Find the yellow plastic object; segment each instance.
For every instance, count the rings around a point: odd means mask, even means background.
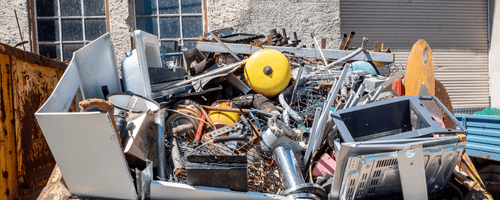
[[[231,125],[238,121],[239,121],[238,114],[237,112],[220,111],[212,110],[213,111],[209,111],[209,117],[213,122],[216,128],[220,128],[226,125]],[[234,102],[230,101],[220,100],[221,101],[217,101],[212,104],[212,107],[225,108],[236,108],[238,107],[232,103]]]
[[[290,80],[291,76],[290,67],[287,58],[280,52],[276,50],[270,49],[261,49],[250,56],[245,66],[244,73],[245,78],[247,83],[254,91],[267,97],[273,97],[277,95],[286,88]]]

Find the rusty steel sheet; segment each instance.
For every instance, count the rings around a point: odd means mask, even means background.
[[[0,91],[0,136],[0,169],[2,176],[0,179],[0,199],[12,199],[16,198],[18,189],[17,178],[16,142],[14,129],[15,125],[14,120],[14,109],[12,93],[12,84],[10,62],[10,56],[5,54],[0,54],[0,84],[1,82]]]
[[[454,114],[454,110],[452,105],[451,100],[445,87],[439,80],[435,79],[435,95],[446,107],[450,112]],[[441,112],[444,117],[443,120],[446,128],[456,130],[456,125],[450,117],[445,112],[440,106],[439,108]]]
[[[426,86],[430,96],[435,96],[435,77],[432,51],[430,47],[426,41],[420,38],[413,46],[408,56],[406,68],[404,77],[405,95],[418,95],[422,82],[424,82]]]
[[[14,48],[4,44],[0,44],[1,85],[0,122],[1,131],[0,142],[7,145],[0,145],[0,168],[4,177],[0,182],[0,199],[8,199],[29,198],[29,196],[36,196],[46,184],[55,165],[55,161],[42,133],[35,119],[34,114],[50,95],[64,71],[66,64],[39,55]]]

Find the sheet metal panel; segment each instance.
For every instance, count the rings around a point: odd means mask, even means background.
[[[467,136],[467,141],[466,150],[469,155],[479,157],[496,160],[500,160],[500,117],[496,116],[466,115],[458,114],[456,116],[459,121],[466,127],[468,131]]]
[[[95,98],[103,98],[104,96],[100,90],[102,86],[107,86],[111,94],[121,92],[121,87],[118,76],[114,51],[109,33],[106,33],[83,48],[75,52],[72,60],[50,97],[35,115],[57,163],[62,173],[69,190],[73,195],[81,197],[92,198],[137,199],[136,191],[123,153],[108,113],[94,112],[68,112],[76,93],[81,91],[84,99]]]
[[[340,0],[341,33],[356,32],[356,37],[368,37],[371,41],[368,45],[368,49],[373,49],[373,42],[377,41],[384,44],[384,48],[389,47],[395,56],[395,64],[400,65],[405,65],[410,49],[418,39],[425,39],[433,51],[436,79],[440,80],[447,89],[454,107],[486,107],[490,105],[489,98],[488,44],[488,37],[487,0],[468,0],[444,1],[414,0],[410,1],[384,0]],[[360,42],[354,39],[350,46],[360,46]]]

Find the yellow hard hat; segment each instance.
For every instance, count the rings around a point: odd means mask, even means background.
[[[286,88],[290,80],[291,76],[290,67],[287,58],[280,52],[276,50],[272,49],[262,49],[252,54],[245,65],[244,71],[244,75],[247,83],[254,91],[265,96],[269,97],[273,97],[277,95]]]

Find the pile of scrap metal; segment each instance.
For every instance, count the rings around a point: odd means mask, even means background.
[[[69,66],[50,98],[36,114],[37,119],[63,175],[69,191],[75,196],[93,198],[144,199],[289,199],[379,199],[383,198],[428,199],[463,199],[470,189],[458,183],[470,182],[467,175],[457,178],[454,174],[463,154],[466,142],[458,134],[465,134],[466,130],[440,100],[434,96],[434,76],[418,83],[420,96],[401,96],[403,70],[389,77],[381,76],[375,64],[393,63],[394,57],[391,53],[366,51],[367,38],[363,38],[362,46],[353,51],[347,51],[353,34],[341,50],[321,49],[314,35],[315,48],[298,48],[299,42],[295,33],[292,39],[273,30],[264,42],[257,39],[264,36],[248,34],[219,34],[214,31],[198,42],[195,49],[161,55],[157,37],[139,30],[133,33],[136,49],[128,52],[122,62],[123,82],[122,86],[109,34],[105,34],[75,53]],[[427,61],[419,63],[432,66],[432,55],[426,43],[419,41],[416,50]],[[82,112],[68,112],[70,106],[78,103]],[[446,119],[452,120],[459,128],[444,126]],[[410,82],[416,76],[406,74],[405,85]],[[75,93],[81,93],[82,99],[75,99]]]

